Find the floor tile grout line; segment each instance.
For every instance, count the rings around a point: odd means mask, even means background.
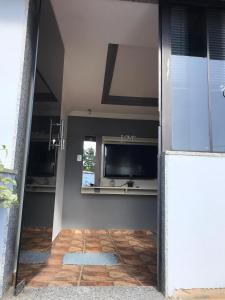
[[[113,246],[116,253],[120,259],[120,260],[122,264],[125,264],[121,255],[120,254],[120,253],[114,241],[112,235],[111,237],[111,233],[109,229],[108,231],[108,234]]]
[[[111,235],[110,231],[107,232],[109,232],[109,236],[112,242],[114,247],[115,247],[116,251],[116,252],[120,258],[120,259],[122,263],[122,264],[126,265],[125,264],[124,260],[123,260],[121,255],[116,245],[112,236]],[[132,275],[135,279],[139,285],[143,286],[144,285],[140,282],[142,281],[140,281],[136,278],[135,274],[132,274]]]
[[[86,236],[85,229],[83,229],[82,232],[83,246],[82,253],[85,253],[86,251]]]
[[[81,265],[80,273],[79,276],[77,284],[77,286],[80,286],[80,284],[82,276],[84,265]]]

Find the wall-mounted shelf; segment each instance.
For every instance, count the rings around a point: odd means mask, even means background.
[[[100,187],[82,187],[81,190],[81,194],[102,194],[107,195],[105,194],[112,195],[136,195],[134,196],[143,195],[152,195],[156,196],[158,192],[157,189],[146,188],[128,187],[107,187],[104,186]]]
[[[54,185],[50,185],[34,184],[27,184],[26,187],[26,192],[30,192],[47,193],[55,193],[56,186]]]

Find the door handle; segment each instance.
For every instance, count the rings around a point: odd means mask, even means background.
[[[225,86],[223,85],[221,85],[220,88],[222,92],[223,97],[225,97]]]
[[[60,123],[53,123],[52,119],[50,122],[49,139],[49,143],[48,147],[49,151],[52,149],[58,148],[62,150],[63,148],[64,150],[64,135],[63,137],[64,131],[64,124],[62,119]],[[53,134],[53,128],[57,128],[58,130],[58,132],[57,137],[54,137]]]

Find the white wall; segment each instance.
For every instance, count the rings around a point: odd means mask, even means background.
[[[224,236],[225,228],[225,154],[219,154],[189,153],[168,152],[165,157],[165,231],[166,239],[165,249],[166,291],[167,295],[172,295],[176,289],[209,288],[225,288],[225,240]]]
[[[57,170],[56,187],[54,211],[53,224],[53,229],[52,240],[54,240],[62,229],[62,217],[63,203],[64,183],[65,169],[66,149],[67,124],[67,117],[65,113],[63,111],[64,107],[64,103],[62,100],[62,112],[61,119],[63,120],[64,124],[64,134],[63,132],[64,138],[64,149],[60,150],[59,149],[58,155],[57,166]]]
[[[7,158],[3,157],[6,167],[10,168],[14,168],[15,157],[15,153],[19,108],[21,92],[22,76],[24,57],[25,42],[26,36],[27,15],[28,11],[28,0],[0,0],[0,38],[1,42],[0,53],[0,108],[0,145],[4,143],[7,147],[9,152]],[[1,154],[0,153],[2,159],[2,153]]]

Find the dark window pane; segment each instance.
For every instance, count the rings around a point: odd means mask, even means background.
[[[207,43],[206,26],[206,22],[205,13],[203,9],[194,8],[178,7],[174,7],[172,10],[172,19],[171,30],[172,34],[171,41],[172,55],[182,55],[200,57],[207,57]]]
[[[208,15],[208,27],[209,47],[209,53],[210,59],[217,60],[225,60],[225,15],[224,10],[209,10]]]

